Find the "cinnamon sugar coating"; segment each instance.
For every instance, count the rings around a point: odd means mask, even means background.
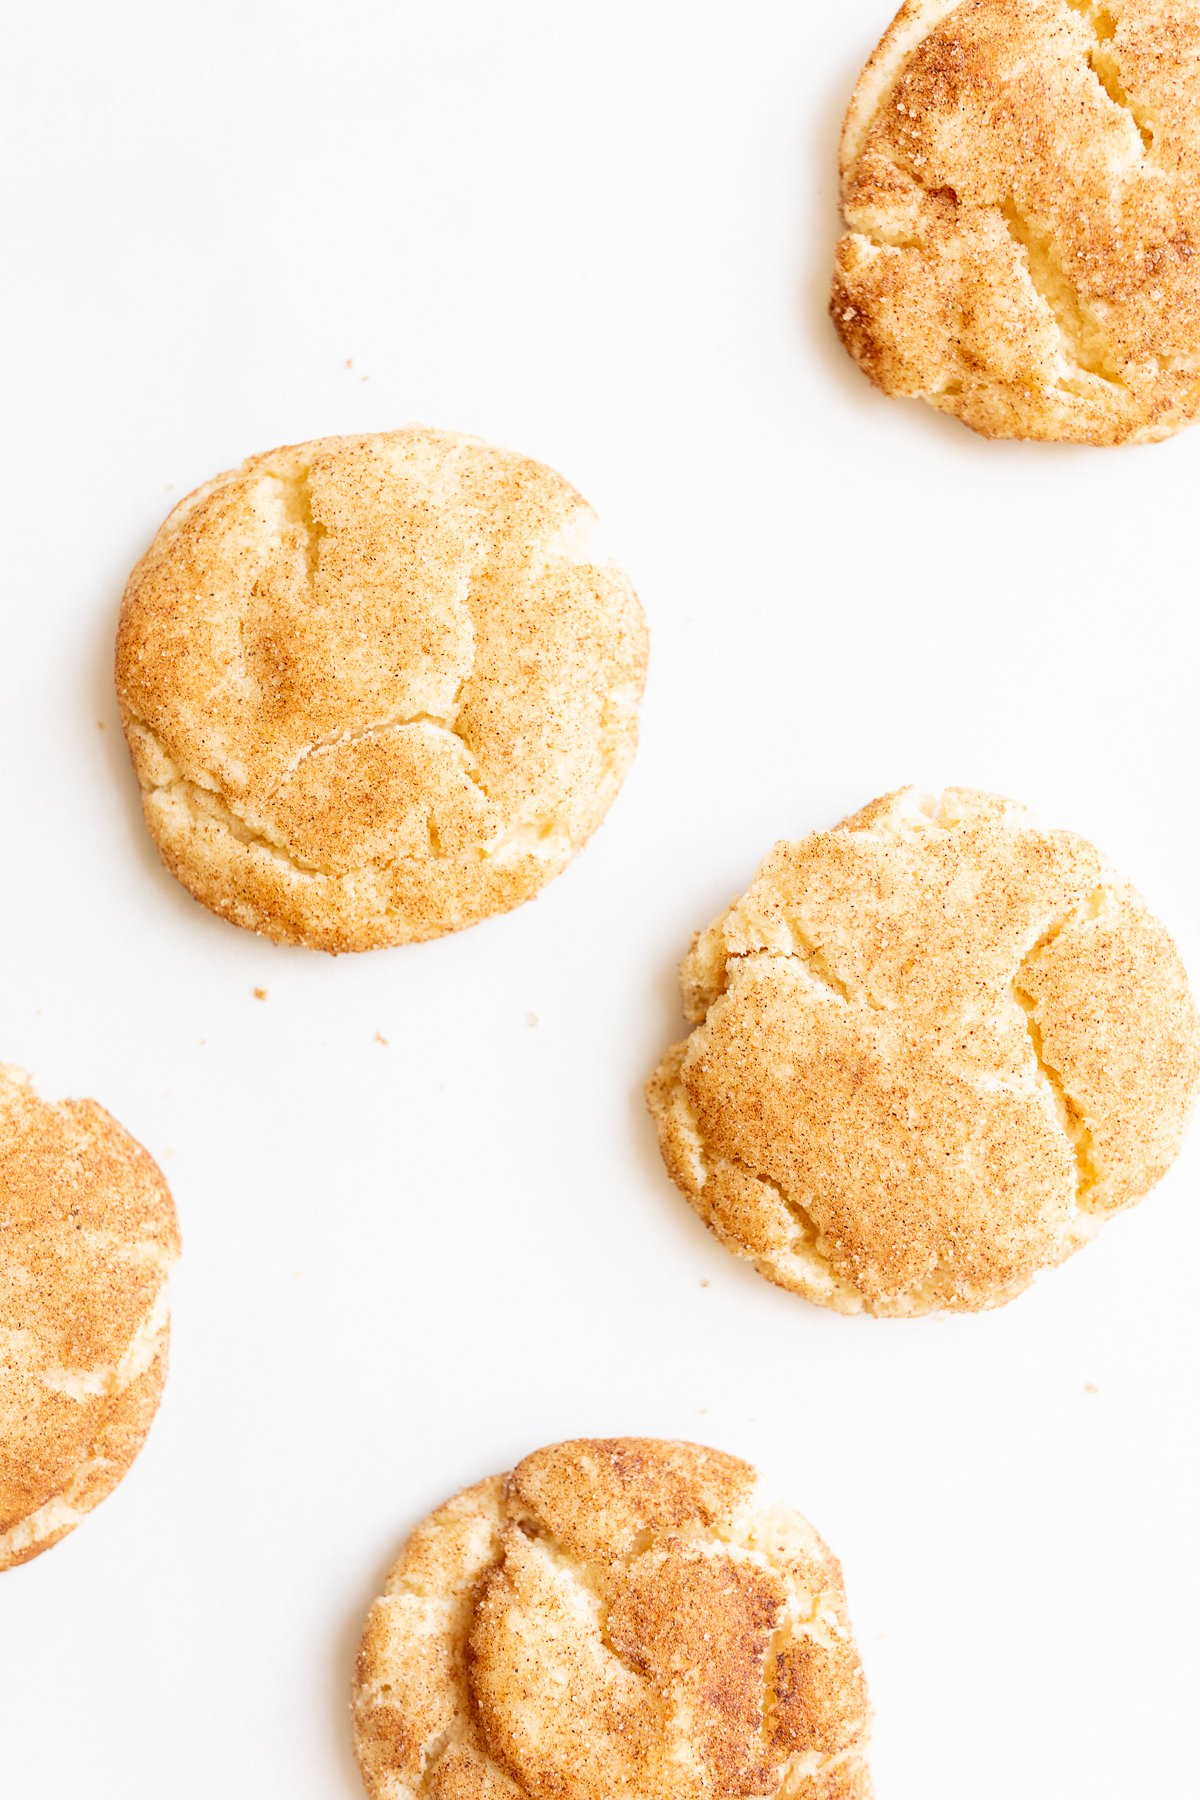
[[[257,456],[194,493],[171,514],[127,585],[116,649],[116,686],[149,828],[169,869],[214,912],[274,938],[334,951],[366,949],[438,936],[521,904],[563,869],[605,815],[634,755],[647,649],[643,613],[625,576],[588,550],[595,516],[554,471],[476,440],[415,426],[370,437],[323,439]]]
[[[166,1373],[169,1331],[167,1279],[180,1247],[171,1193],[151,1156],[93,1101],[45,1102],[18,1070],[0,1066],[0,1570],[26,1561],[58,1541],[116,1486],[139,1452],[157,1407]]]
[[[1063,440],[1100,445],[1164,438],[1195,418],[1200,395],[1200,3],[1187,0],[908,0],[868,63],[849,106],[841,147],[841,189],[846,231],[837,248],[831,315],[848,351],[877,385],[895,395],[921,398],[988,436]]]
[[[903,791],[878,801],[831,831],[775,846],[745,896],[696,940],[680,971],[692,1035],[669,1052],[646,1090],[669,1173],[716,1236],[774,1282],[838,1310],[897,1315],[998,1306],[1020,1292],[1043,1266],[1061,1262],[1158,1181],[1175,1158],[1200,1078],[1200,1024],[1184,970],[1169,934],[1088,842],[1067,832],[1039,830],[1024,810],[995,796],[951,789],[934,801]]]
[[[534,1453],[510,1475],[482,1482],[435,1512],[410,1538],[367,1622],[357,1663],[354,1698],[358,1758],[371,1800],[612,1800],[709,1800],[713,1796],[788,1796],[788,1800],[869,1800],[869,1708],[837,1561],[804,1519],[765,1496],[753,1469],[731,1457],[694,1445],[629,1439],[568,1442]]]

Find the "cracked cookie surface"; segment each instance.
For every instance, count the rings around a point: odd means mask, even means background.
[[[1066,1260],[1115,1212],[1144,1196],[1175,1159],[1200,1079],[1200,1024],[1181,961],[1168,933],[1088,842],[1067,832],[1039,830],[1024,809],[995,796],[953,788],[934,801],[905,790],[875,802],[831,831],[775,846],[745,896],[695,941],[680,973],[692,1035],[668,1054],[646,1089],[668,1172],[715,1235],[775,1283],[838,1310],[896,1315],[993,1307],[1017,1295],[1041,1268]]]
[[[764,1494],[754,1469],[730,1456],[694,1445],[629,1439],[578,1441],[536,1451],[509,1475],[482,1482],[433,1513],[411,1536],[367,1620],[355,1671],[356,1753],[372,1800],[550,1800],[710,1800],[787,1795],[789,1800],[869,1800],[869,1707],[838,1562],[804,1518]]]
[[[177,1220],[168,1187],[151,1156],[93,1101],[69,1101],[56,1105],[40,1100],[21,1071],[0,1066],[0,1570],[28,1560],[62,1538],[118,1484],[138,1453],[155,1413],[166,1373],[168,1346],[167,1278],[179,1251]]]
[[[1200,5],[1190,0],[908,0],[866,67],[845,117],[840,164],[845,234],[838,245],[831,312],[846,348],[878,386],[892,394],[923,399],[986,435],[1106,444],[1164,438],[1192,420],[1200,407]]]
[[[126,588],[117,640],[116,687],[148,825],[166,864],[199,900],[229,920],[279,939],[338,952],[436,937],[522,903],[563,869],[605,815],[633,757],[646,660],[645,622],[630,584],[616,567],[588,554],[594,515],[562,477],[528,459],[461,436],[412,427],[372,436],[320,440],[255,457],[189,496],[169,517]]]

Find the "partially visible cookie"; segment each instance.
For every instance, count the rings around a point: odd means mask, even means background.
[[[33,1557],[63,1537],[118,1484],[139,1452],[157,1407],[166,1373],[169,1330],[166,1279],[180,1249],[176,1214],[168,1188],[153,1159],[94,1101],[45,1102],[20,1071],[0,1066],[0,1571]]]
[[[608,1800],[621,1793],[644,1800],[787,1796],[787,1800],[869,1800],[869,1706],[838,1563],[804,1518],[766,1496],[753,1469],[732,1457],[694,1445],[629,1439],[568,1442],[533,1453],[509,1475],[482,1482],[441,1507],[413,1533],[369,1615],[357,1661],[354,1695],[357,1753],[370,1800]]]
[[[881,799],[830,831],[775,846],[742,899],[695,941],[680,973],[691,1036],[668,1054],[646,1090],[669,1173],[716,1236],[777,1284],[841,1311],[897,1315],[994,1307],[1017,1295],[1041,1268],[1062,1261],[1157,1182],[1175,1158],[1200,1079],[1200,1022],[1181,961],[1166,930],[1088,842],[1067,832],[1041,830],[1021,807],[991,795],[953,788],[934,801],[907,790]]]
[[[627,578],[591,548],[595,516],[568,483],[545,466],[466,437],[415,426],[377,435],[319,440],[258,455],[187,497],[168,518],[125,590],[116,651],[116,686],[149,828],[167,865],[203,904],[235,923],[283,940],[339,952],[403,943],[454,931],[526,901],[569,863],[611,806],[634,754],[647,651],[643,614]]]
[[[1100,445],[1165,438],[1196,417],[1200,397],[1200,0],[907,0],[869,62],[849,106],[840,151],[845,234],[838,247],[831,311],[844,345],[876,384],[891,394],[922,398],[988,436],[1063,440]]]

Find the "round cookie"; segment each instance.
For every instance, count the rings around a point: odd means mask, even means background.
[[[889,394],[921,398],[988,436],[1062,440],[1101,445],[1165,438],[1192,420],[1200,404],[1200,0],[908,0],[869,62],[852,99],[843,130],[840,165],[845,234],[838,245],[831,311],[842,341],[872,380]]]
[[[414,426],[384,434],[321,440],[256,456],[187,497],[171,514],[131,578],[123,600],[116,652],[117,693],[149,827],[167,867],[207,906],[229,920],[277,939],[334,951],[359,950],[435,937],[521,904],[561,871],[604,817],[634,755],[648,644],[640,605],[625,576],[589,551],[595,516],[561,476],[527,459],[468,438]]]
[[[1065,832],[1039,830],[1024,810],[998,797],[954,788],[932,801],[907,790],[879,800],[831,831],[775,846],[742,899],[695,941],[681,971],[685,1010],[696,1029],[669,1053],[646,1089],[668,1172],[715,1235],[775,1283],[840,1311],[897,1315],[994,1307],[1016,1296],[1042,1267],[1061,1262],[1158,1181],[1175,1158],[1200,1078],[1200,1020],[1169,934],[1088,842]]]
[[[0,1066],[0,1571],[32,1558],[64,1536],[118,1484],[140,1450],[157,1407],[166,1373],[169,1331],[166,1278],[180,1250],[176,1214],[167,1185],[150,1155],[92,1100],[51,1104],[38,1097],[21,1071]]]
[[[754,1470],[732,1457],[693,1445],[629,1439],[566,1443],[537,1451],[509,1475],[482,1482],[437,1510],[413,1533],[369,1615],[357,1660],[354,1706],[358,1758],[370,1800],[607,1800],[621,1792],[647,1800],[698,1800],[787,1794],[789,1800],[868,1800],[869,1708],[838,1563],[805,1519],[764,1495]]]

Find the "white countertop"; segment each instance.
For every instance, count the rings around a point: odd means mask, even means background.
[[[63,1545],[0,1580],[0,1786],[8,1800],[358,1800],[345,1698],[360,1621],[407,1529],[448,1493],[558,1437],[599,1432],[691,1436],[755,1459],[841,1554],[876,1708],[879,1800],[1114,1800],[1184,1791],[1193,1769],[1197,1639],[1199,1132],[1158,1194],[1002,1314],[891,1325],[835,1318],[771,1288],[710,1239],[661,1171],[639,1085],[681,1026],[673,969],[690,936],[745,884],[772,839],[819,827],[903,781],[995,787],[1097,840],[1143,889],[1200,973],[1196,526],[1200,428],[1161,447],[1101,452],[987,444],[923,408],[883,401],[844,357],[825,318],[839,115],[889,0],[723,6],[642,0],[253,5],[25,8],[7,29],[6,387],[0,938],[5,948],[0,1058],[31,1068],[45,1093],[97,1096],[163,1161],[184,1223],[171,1376],[149,1445],[120,1489]],[[641,754],[609,821],[567,874],[522,911],[439,945],[339,959],[274,947],[208,916],[162,871],[144,830],[111,694],[111,644],[122,583],[172,501],[215,471],[280,442],[413,420],[471,430],[558,466],[595,504],[652,622]]]

